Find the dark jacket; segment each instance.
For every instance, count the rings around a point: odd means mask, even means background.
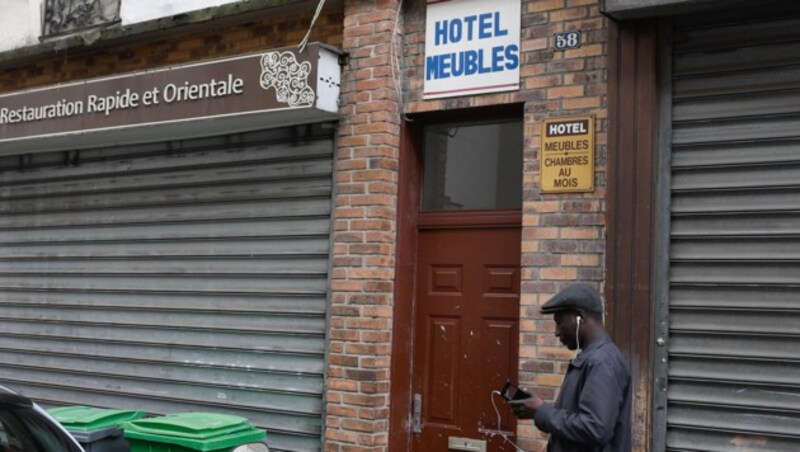
[[[538,429],[550,434],[548,452],[631,452],[631,378],[626,362],[621,352],[608,336],[604,335],[581,352],[570,364],[555,405],[544,404],[537,410],[534,418]]]

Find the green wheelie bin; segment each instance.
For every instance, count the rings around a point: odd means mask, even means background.
[[[62,424],[67,431],[79,442],[86,452],[129,452],[129,444],[124,438],[118,424],[141,418],[146,414],[141,411],[106,409],[84,406],[67,406],[49,409],[49,414]]]
[[[228,452],[240,445],[265,441],[266,430],[257,428],[242,417],[215,413],[189,412],[136,420],[123,424],[124,435],[130,444],[131,452]]]

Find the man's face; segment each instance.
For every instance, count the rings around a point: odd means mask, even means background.
[[[577,324],[576,320],[577,316],[577,312],[571,311],[559,311],[554,314],[554,321],[556,325],[555,334],[559,339],[562,344],[566,346],[570,350],[576,350],[578,345],[577,343],[576,330]]]

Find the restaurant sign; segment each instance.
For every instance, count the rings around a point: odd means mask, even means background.
[[[594,190],[594,117],[589,116],[577,118],[545,120],[543,124],[542,137],[542,145],[540,151],[540,164],[541,178],[540,191],[544,193],[579,192],[590,192]]]
[[[144,137],[154,139],[172,139],[241,131],[285,124],[337,118],[340,72],[337,53],[320,45],[309,45],[301,55],[293,47],[216,60],[87,80],[0,95],[0,148],[4,151],[24,151],[61,148],[140,140]]]

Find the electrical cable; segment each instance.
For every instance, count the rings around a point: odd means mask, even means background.
[[[398,46],[397,39],[399,35],[399,28],[402,6],[403,8],[403,0],[399,0],[396,13],[394,27],[390,47],[390,60],[392,78],[398,98],[398,107],[400,116],[407,121],[411,121],[411,119],[406,116],[404,109],[405,102],[402,87],[401,77],[397,74],[401,72],[401,67],[399,53],[396,48]],[[400,49],[402,50],[403,39],[400,36]]]
[[[318,18],[325,3],[325,0],[320,0],[317,7],[316,11],[313,17],[308,30],[304,37],[298,45],[299,49],[298,53],[302,53],[306,47],[307,43],[316,21]]]
[[[491,432],[495,432],[501,436],[504,440],[512,446],[519,452],[526,452],[518,446],[510,439],[509,439],[507,434],[501,430],[501,417],[494,398],[495,394],[502,397],[502,395],[499,391],[495,390],[491,392],[490,397],[491,402],[497,417],[497,428]]]

